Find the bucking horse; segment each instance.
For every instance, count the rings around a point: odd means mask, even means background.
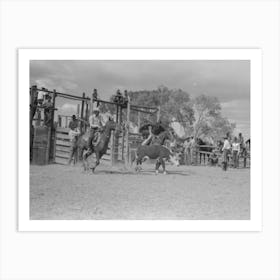
[[[136,160],[136,166],[135,170],[139,172],[142,168],[141,169],[142,162],[146,159],[156,159],[156,167],[155,165],[156,174],[158,174],[160,165],[162,166],[163,170],[163,174],[166,174],[165,165],[165,161],[168,161],[178,166],[179,164],[178,155],[172,151],[168,147],[168,140],[171,148],[176,141],[174,131],[168,128],[163,127],[160,122],[159,122],[154,125],[150,124],[147,124],[140,128],[140,132],[145,140],[142,143],[132,155],[131,164]]]
[[[136,166],[135,170],[139,172],[142,168],[141,167],[143,161],[147,158],[156,160],[155,173],[158,174],[160,165],[162,166],[163,170],[163,174],[166,174],[165,165],[165,161],[169,161],[170,163],[174,165],[179,166],[179,164],[178,155],[165,146],[159,145],[157,144],[147,145],[142,145],[138,147],[135,153],[135,157],[133,158],[132,162],[136,160]]]

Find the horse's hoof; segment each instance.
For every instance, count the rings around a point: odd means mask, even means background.
[[[165,175],[168,173],[165,171],[162,173]]]
[[[157,169],[155,172],[155,175],[158,175],[159,171]]]

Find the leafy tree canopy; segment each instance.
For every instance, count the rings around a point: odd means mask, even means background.
[[[168,125],[172,122],[179,122],[184,128],[186,135],[193,135],[196,137],[210,137],[214,139],[221,139],[227,132],[232,133],[235,127],[235,125],[222,115],[222,109],[219,100],[215,97],[203,95],[193,98],[186,92],[180,89],[169,89],[164,86],[160,86],[154,90],[148,90],[132,91],[128,92],[132,104],[135,105],[153,107],[160,107],[160,119],[163,124]],[[131,121],[136,124],[140,121],[142,126],[145,122],[156,122],[156,114],[150,114],[140,113],[138,116],[138,112],[132,110],[130,120]],[[101,112],[109,111],[113,114],[115,114],[116,107],[106,104],[100,104]],[[125,120],[127,114],[123,114],[123,119]],[[112,101],[113,96],[111,98]]]

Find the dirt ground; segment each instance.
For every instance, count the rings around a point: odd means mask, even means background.
[[[167,166],[168,175],[159,174],[155,176],[153,163],[144,163],[142,172],[138,174],[132,169],[127,170],[124,166],[112,167],[101,163],[94,174],[83,172],[81,166],[67,166],[56,164],[44,166],[30,166],[30,219],[67,220],[72,219],[76,220],[83,219],[168,219],[205,220],[250,219],[250,169],[230,169],[224,173],[220,167],[198,166]]]

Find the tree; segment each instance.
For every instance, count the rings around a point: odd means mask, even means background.
[[[236,126],[235,123],[231,123],[228,119],[220,115],[219,117],[215,119],[212,125],[213,128],[211,132],[211,137],[214,139],[221,139],[228,133],[232,134]]]
[[[128,92],[132,104],[141,106],[156,107],[160,106],[160,119],[166,126],[173,122],[179,122],[183,127],[186,135],[193,135],[197,138],[202,137],[210,137],[214,139],[219,139],[225,135],[228,132],[232,133],[235,126],[234,124],[230,123],[228,119],[222,116],[221,111],[221,106],[219,100],[215,97],[201,95],[193,99],[192,100],[188,93],[180,89],[169,89],[164,86],[160,86],[154,90],[148,90],[132,91]],[[146,122],[156,122],[156,114],[152,115],[140,113],[140,122],[142,126]],[[116,114],[116,106],[108,104],[103,104],[100,106],[102,112],[108,111],[112,114]],[[138,122],[138,112],[132,110],[131,112],[130,121],[137,125]],[[122,119],[126,120],[126,113]],[[111,101],[113,100],[111,96]]]
[[[219,103],[217,98],[204,95],[200,95],[193,100],[193,104],[194,116],[195,120],[193,124],[193,127],[194,137],[197,138],[201,137],[204,134],[208,134],[208,133],[211,128],[211,120],[216,117],[220,113],[221,107]]]
[[[229,120],[222,116],[221,111],[221,106],[219,101],[216,97],[212,97],[204,95],[200,95],[193,100],[193,107],[195,118],[193,125],[194,137],[197,138],[205,136],[211,137],[215,139],[218,139],[222,137],[228,132],[232,133],[235,126],[235,124],[229,122]]]
[[[159,86],[156,90],[152,90],[130,91],[129,93],[131,104],[142,106],[155,107],[160,107],[160,119],[163,123],[168,124],[172,121],[173,117],[183,123],[186,128],[187,124],[193,121],[193,114],[192,109],[190,105],[190,97],[188,93],[183,91],[180,89],[169,89],[165,86]],[[140,116],[140,123],[151,122],[156,122],[156,114],[152,115],[141,113]],[[138,113],[132,110],[131,113],[131,121],[137,124],[138,120]]]

